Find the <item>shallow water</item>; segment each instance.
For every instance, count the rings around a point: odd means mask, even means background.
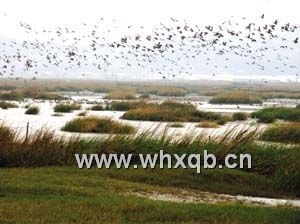
[[[75,118],[79,112],[83,111],[92,105],[88,104],[92,101],[102,102],[104,100],[97,96],[79,96],[73,98],[77,101],[88,101],[82,104],[82,109],[69,113],[64,113],[63,116],[52,116],[54,113],[53,108],[56,104],[51,101],[42,101],[44,102],[28,100],[29,102],[19,104],[20,108],[13,108],[6,110],[0,109],[0,121],[3,121],[11,127],[18,131],[21,136],[25,136],[27,123],[29,123],[29,135],[43,128],[55,131],[55,134],[66,136],[74,135],[74,133],[69,133],[60,131],[65,123]],[[215,136],[222,136],[227,131],[232,129],[237,132],[247,129],[256,127],[251,120],[243,122],[231,122],[217,128],[196,128],[197,123],[185,122],[183,128],[168,128],[167,134],[176,137],[188,135],[195,135],[193,136],[201,135],[214,137]],[[119,119],[125,112],[115,111],[88,111],[88,115],[96,115],[102,117],[107,117],[132,125],[138,129],[138,132],[151,131],[155,130],[158,135],[162,134],[166,127],[171,123],[165,122],[137,121],[131,121]],[[258,106],[245,105],[238,107],[235,105],[212,105],[205,102],[192,102],[201,110],[226,113],[242,112],[251,112],[262,108]],[[25,115],[25,106],[30,102],[40,107],[40,111],[39,115]],[[79,134],[82,136],[102,136],[99,134]]]

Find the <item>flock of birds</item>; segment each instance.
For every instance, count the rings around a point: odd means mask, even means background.
[[[276,71],[281,74],[292,74],[298,82],[300,71],[299,62],[296,57],[300,58],[300,24],[282,23],[277,19],[271,22],[266,22],[265,15],[261,15],[255,22],[249,22],[247,18],[229,19],[218,25],[197,25],[171,18],[167,21],[149,29],[143,26],[127,25],[120,30],[116,29],[118,23],[114,20],[109,23],[102,17],[95,25],[83,23],[76,28],[66,27],[57,27],[53,29],[37,29],[25,22],[19,22],[19,28],[25,33],[22,41],[0,38],[0,76],[16,78],[23,72],[32,73],[33,80],[47,71],[56,71],[63,74],[67,72],[80,71],[81,76],[86,76],[89,72],[115,75],[119,73],[133,72],[143,74],[158,74],[163,79],[171,79],[181,74],[191,75],[205,67],[210,67],[212,77],[217,76],[221,72],[234,69],[237,62],[244,62],[242,66],[251,68],[270,75],[270,71]],[[7,17],[4,13],[2,16]]]

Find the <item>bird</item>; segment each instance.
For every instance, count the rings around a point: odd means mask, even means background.
[[[298,67],[294,64],[290,54],[294,49],[293,44],[299,44],[299,26],[291,23],[284,23],[278,19],[273,22],[260,24],[249,20],[245,17],[236,20],[232,17],[218,24],[193,24],[171,17],[169,21],[161,22],[148,31],[143,25],[135,26],[128,24],[118,30],[114,30],[114,26],[118,28],[118,21],[114,19],[111,27],[105,27],[106,18],[102,18],[95,24],[82,22],[78,30],[60,26],[53,29],[47,28],[39,29],[24,21],[20,21],[19,25],[26,35],[31,35],[35,37],[25,41],[15,41],[9,40],[2,42],[0,50],[0,76],[13,76],[19,73],[20,68],[25,72],[38,76],[51,70],[66,72],[78,71],[83,77],[92,72],[106,74],[115,71],[135,72],[159,74],[162,79],[176,78],[178,74],[191,74],[204,66],[210,70],[213,77],[217,75],[219,68],[233,68],[232,63],[237,60],[241,63],[263,73],[267,73],[274,70],[283,73],[288,69],[296,74],[300,72]],[[214,64],[215,58],[223,58],[223,64]],[[120,38],[114,39],[110,38],[113,32],[118,34]],[[269,55],[275,55],[280,52],[271,63]],[[79,32],[81,28],[88,29],[86,33]],[[265,19],[265,14],[261,14],[261,19]]]

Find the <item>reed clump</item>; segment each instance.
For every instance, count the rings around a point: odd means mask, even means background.
[[[163,149],[164,153],[175,154],[199,154],[203,156],[204,150],[214,154],[217,159],[217,165],[224,165],[225,158],[227,154],[232,153],[237,155],[242,154],[251,154],[252,166],[250,169],[245,163],[243,168],[238,168],[241,175],[246,177],[249,173],[259,175],[261,180],[272,184],[273,188],[280,192],[285,192],[291,195],[300,196],[300,148],[299,144],[294,146],[259,144],[254,141],[258,136],[257,131],[245,131],[235,134],[230,130],[223,137],[212,137],[208,139],[203,136],[185,136],[181,138],[177,138],[163,134],[161,135],[156,135],[150,132],[141,133],[134,135],[110,135],[105,138],[85,138],[73,137],[69,138],[56,136],[53,132],[46,130],[41,130],[29,136],[26,141],[18,136],[18,134],[2,124],[0,127],[0,167],[29,167],[52,166],[71,166],[76,164],[74,153],[87,153],[108,154],[112,153],[121,154],[132,154],[132,162],[139,162],[139,154],[150,154],[157,153]],[[214,178],[221,180],[223,176],[219,176],[217,171]],[[187,175],[183,171],[182,175]]]
[[[75,111],[73,110],[77,110],[81,109],[81,105],[77,104],[61,103],[62,104],[57,104],[54,108],[54,112],[59,113],[69,113]]]
[[[139,108],[140,107],[144,107],[146,104],[146,102],[142,101],[137,101],[133,102],[127,101],[124,101],[120,102],[113,102],[109,105],[108,105],[107,109],[109,110],[118,111],[127,111],[133,109]]]
[[[61,129],[64,131],[72,132],[87,133],[98,133],[117,134],[131,134],[135,132],[135,128],[129,125],[120,123],[109,118],[102,118],[94,116],[88,116],[90,117],[78,118],[77,118],[66,123],[64,127]]]
[[[102,111],[106,108],[102,105],[94,105],[88,109],[91,109],[89,110],[96,111]]]
[[[267,128],[263,133],[261,137],[262,140],[267,141],[279,142],[296,144],[300,142],[300,122],[290,122],[288,123],[284,123],[276,124],[272,126]]]
[[[17,108],[19,106],[17,104],[10,102],[4,101],[0,101],[0,108],[5,109],[13,108]]]
[[[25,112],[25,114],[30,115],[38,115],[40,111],[40,108],[37,106],[30,106]]]
[[[242,112],[236,112],[238,113],[234,113],[232,117],[232,120],[235,121],[244,121],[248,119],[249,117],[250,116],[246,113]]]
[[[276,107],[272,108],[265,108],[259,111],[252,113],[252,117],[258,119],[258,122],[267,123],[271,123],[278,119],[286,121],[289,121],[300,122],[300,109],[298,108],[277,107]]]
[[[190,104],[185,104],[168,101],[159,104],[150,103],[148,104],[144,104],[143,106],[132,109],[125,113],[122,117],[123,119],[134,120],[156,121],[165,122],[198,122],[206,120],[213,121],[217,121],[225,118],[221,115],[216,113],[210,112],[206,112],[197,110],[196,107]]]
[[[116,90],[112,91],[105,96],[106,99],[110,99],[127,100],[131,100],[136,99],[136,97],[134,93],[134,92],[126,90]]]

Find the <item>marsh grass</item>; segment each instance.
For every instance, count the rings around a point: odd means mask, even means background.
[[[291,122],[287,123],[284,123],[276,124],[272,126],[267,128],[263,133],[261,137],[261,139],[265,141],[269,141],[287,143],[295,144],[300,143],[300,122]]]
[[[62,131],[74,132],[85,133],[98,133],[117,134],[131,134],[135,132],[135,128],[129,125],[120,123],[109,118],[102,118],[94,116],[88,116],[90,117],[78,118],[77,118],[66,123],[65,125],[62,129]]]
[[[65,98],[56,93],[49,92],[44,89],[37,86],[32,86],[30,87],[25,87],[14,89],[9,93],[4,93],[0,94],[0,99],[5,100],[21,100],[25,98],[39,99],[50,100],[61,100]]]
[[[90,106],[89,110],[96,111],[102,111],[106,108],[102,105],[95,105],[91,107]]]
[[[157,86],[146,86],[142,88],[138,88],[136,91],[139,93],[144,94],[150,94],[160,96],[176,97],[185,96],[187,92],[188,91],[184,88],[179,87]]]
[[[136,99],[135,93],[131,91],[125,90],[115,90],[113,91],[112,91],[105,96],[106,99],[110,99],[127,100],[131,100]]]
[[[247,92],[230,92],[228,93],[223,93],[214,97],[210,100],[210,103],[215,104],[261,104],[263,99],[258,96],[251,94]]]
[[[287,121],[296,121],[296,122],[300,121],[300,109],[298,108],[277,107],[276,107],[272,108],[265,108],[259,111],[252,113],[252,117],[258,119],[258,122],[268,123],[272,123],[273,122],[277,119],[279,119]]]
[[[25,112],[25,114],[30,115],[38,115],[40,111],[39,107],[37,106],[30,106]]]
[[[156,121],[167,122],[197,122],[206,120],[215,121],[225,118],[221,115],[216,113],[210,112],[206,112],[197,110],[196,107],[190,104],[185,104],[168,101],[166,101],[160,104],[150,103],[141,105],[134,109],[131,109],[122,116],[123,119],[134,120]]]
[[[54,112],[63,113],[70,113],[74,111],[75,110],[79,110],[81,107],[81,105],[77,104],[67,104],[61,103],[63,104],[57,104],[54,108]]]
[[[236,112],[238,113],[234,113],[232,117],[232,120],[235,121],[244,121],[248,119],[249,117],[250,116],[246,113],[242,112]]]
[[[142,101],[131,102],[127,101],[122,101],[124,102],[113,102],[109,105],[108,106],[107,110],[118,111],[127,111],[133,109],[139,108],[141,107],[145,107],[147,105],[146,102]]]
[[[19,106],[17,104],[9,102],[4,101],[0,101],[0,108],[5,109],[13,108],[17,108]]]
[[[239,154],[244,153],[250,154],[252,158],[252,168],[250,169],[246,166],[242,169],[238,169],[241,175],[244,179],[239,180],[243,184],[249,184],[245,180],[254,181],[253,175],[261,176],[262,186],[271,184],[274,194],[280,195],[284,194],[298,196],[300,195],[300,145],[291,146],[260,144],[253,142],[259,135],[254,131],[246,131],[230,136],[233,132],[229,132],[220,138],[212,138],[208,139],[201,136],[187,136],[180,138],[175,138],[171,136],[161,135],[157,136],[152,133],[139,133],[135,135],[110,135],[105,138],[84,138],[74,137],[68,138],[55,136],[55,134],[46,130],[42,130],[33,134],[25,141],[19,138],[15,132],[2,125],[0,129],[0,163],[2,167],[22,167],[59,166],[71,166],[76,164],[74,156],[75,153],[88,153],[107,154],[111,153],[122,154],[133,154],[132,161],[139,162],[138,157],[139,154],[150,154],[157,153],[163,149],[165,153],[174,154],[187,154],[198,153],[203,155],[203,149],[216,155],[218,165],[224,165],[224,158],[229,153]],[[228,187],[227,193],[233,193],[233,187],[236,194],[240,193],[244,190],[240,187],[234,188],[233,186],[237,184],[237,179],[230,177],[230,170],[228,175],[222,182],[226,180],[231,181]],[[254,187],[257,182],[254,182],[253,185],[252,195],[258,195],[263,196],[267,194]],[[219,170],[212,181],[220,181],[220,175],[226,171]],[[190,176],[196,175],[195,171],[191,171]],[[180,175],[175,178],[180,181]],[[171,176],[172,172],[163,171],[170,174]],[[183,171],[183,176],[188,174]],[[195,181],[191,179],[191,184]],[[161,182],[165,179],[162,177]]]

